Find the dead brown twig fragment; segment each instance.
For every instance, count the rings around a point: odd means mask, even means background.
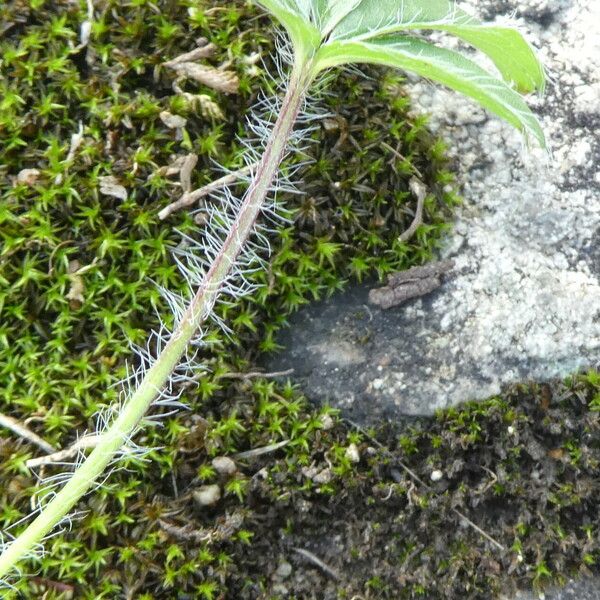
[[[450,275],[455,264],[453,260],[442,260],[389,275],[386,287],[369,290],[369,302],[386,309],[399,305],[411,299],[426,295],[441,286],[444,278]]]
[[[56,451],[54,447],[14,418],[6,415],[0,414],[0,426],[10,430],[21,438],[35,445],[47,453],[52,453]]]
[[[295,369],[291,368],[283,371],[272,372],[252,371],[244,373],[242,372],[230,372],[220,375],[220,378],[235,379],[239,379],[244,380],[254,378],[274,378],[289,375],[293,373]]]
[[[187,79],[192,79],[217,91],[228,94],[234,94],[238,92],[239,86],[239,79],[236,73],[230,70],[223,70],[212,67],[191,62],[178,62],[170,64],[166,63],[164,64],[176,72],[178,76]]]
[[[234,533],[240,529],[244,521],[244,514],[240,510],[226,515],[216,527],[211,529],[193,529],[189,524],[184,526],[178,526],[167,522],[161,519],[158,520],[160,527],[168,534],[177,539],[185,541],[192,541],[196,543],[212,543],[226,540],[231,537]]]
[[[417,205],[414,218],[407,230],[402,233],[399,237],[399,241],[404,242],[410,240],[418,228],[423,222],[423,212],[424,202],[427,196],[427,188],[419,179],[414,176],[409,180],[409,188],[417,200]]]
[[[83,437],[67,448],[59,451],[52,449],[52,453],[42,457],[30,459],[25,463],[28,468],[34,468],[45,465],[61,462],[75,456],[82,450],[95,447],[100,441],[102,437],[101,435],[90,435]]]
[[[340,575],[310,551],[300,548],[295,547],[291,549],[302,556],[320,569],[326,574],[336,581],[340,580]]]
[[[275,451],[279,449],[284,447],[290,443],[290,440],[281,440],[283,441],[266,446],[256,448],[246,451],[241,452],[234,455],[235,460],[243,460],[251,458],[255,458]]]
[[[186,193],[178,200],[168,205],[159,212],[158,216],[160,220],[164,220],[173,213],[181,209],[192,205],[202,198],[217,190],[234,183],[257,167],[257,163],[253,163],[234,172],[228,174],[200,188]]]
[[[209,43],[200,46],[191,51],[182,54],[168,61],[162,62],[163,66],[170,67],[174,67],[175,65],[187,62],[192,62],[201,58],[208,58],[214,55],[216,50],[216,45]]]

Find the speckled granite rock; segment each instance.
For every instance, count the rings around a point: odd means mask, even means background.
[[[524,151],[520,135],[460,96],[418,79],[409,86],[418,110],[432,112],[432,128],[447,139],[456,163],[465,203],[441,256],[455,258],[458,275],[429,297],[383,313],[377,309],[366,309],[366,290],[355,289],[324,305],[310,306],[293,320],[292,330],[283,340],[287,348],[273,366],[295,368],[309,395],[351,409],[360,417],[399,413],[421,414],[469,399],[487,397],[498,392],[502,384],[525,379],[541,379],[562,376],[577,369],[598,364],[600,357],[600,38],[594,23],[600,23],[600,3],[586,0],[519,1],[515,0],[470,1],[463,4],[489,19],[514,12],[516,22],[539,50],[551,78],[544,99],[532,99],[546,130],[552,155],[550,159],[540,150]]]

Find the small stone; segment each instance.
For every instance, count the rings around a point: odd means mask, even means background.
[[[279,564],[274,574],[274,577],[279,580],[283,580],[289,577],[292,572],[292,568],[291,564],[286,561],[284,561]]]
[[[431,472],[430,477],[431,481],[436,482],[442,479],[443,475],[443,474],[441,470],[435,470]]]
[[[22,169],[17,175],[16,181],[18,185],[19,184],[30,186],[34,185],[37,181],[41,173],[38,169]]]
[[[272,589],[272,593],[278,596],[285,597],[289,596],[289,591],[287,587],[282,584],[279,583],[274,585]]]
[[[331,118],[325,118],[322,122],[323,129],[324,129],[326,133],[330,133],[339,131],[340,127],[340,126],[339,122],[335,119]]]
[[[226,456],[220,456],[212,459],[212,465],[219,474],[225,476],[231,476],[237,472],[237,467],[234,461],[230,458]]]
[[[515,432],[515,428],[511,425],[512,426],[508,426],[507,431],[509,435],[513,435]]]
[[[332,478],[332,473],[330,468],[325,468],[313,476],[312,480],[318,484],[326,484],[330,482]]]
[[[89,20],[85,20],[80,27],[80,45],[83,47],[87,46],[89,41],[92,29],[92,22]]]
[[[296,508],[297,512],[304,514],[306,514],[310,512],[312,508],[312,503],[309,501],[305,499],[299,499],[296,504]]]
[[[346,448],[345,455],[348,460],[353,463],[357,463],[360,462],[360,454],[357,446],[353,442]]]
[[[188,120],[178,115],[175,115],[167,111],[162,111],[159,116],[163,123],[168,127],[172,129],[177,129],[185,127]]]
[[[328,413],[321,418],[321,421],[322,429],[328,431],[326,430],[330,430],[333,428],[335,424],[333,419]]]
[[[221,491],[218,485],[214,484],[202,486],[193,492],[193,497],[196,502],[199,506],[211,506],[217,503],[221,497]]]
[[[302,467],[302,475],[308,479],[314,479],[317,473],[318,472],[316,467],[315,466],[311,466],[309,467]]]
[[[267,468],[263,466],[263,468],[256,472],[253,478],[258,479],[265,481],[268,479],[269,473]]]
[[[70,287],[65,297],[70,301],[70,305],[72,309],[78,309],[84,302],[85,285],[82,277],[76,273],[69,275],[70,283]]]

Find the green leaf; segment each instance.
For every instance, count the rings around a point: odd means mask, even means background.
[[[475,99],[482,105],[524,132],[532,135],[544,146],[544,136],[538,121],[518,94],[543,89],[545,81],[544,71],[533,50],[517,30],[493,25],[485,25],[461,9],[452,0],[259,0],[286,28],[293,42],[297,67],[307,66],[309,61],[313,62],[312,75],[329,66],[358,62],[374,62],[406,69],[440,82]],[[416,37],[402,36],[401,32],[411,33],[416,30],[438,30],[458,37],[487,55],[496,65],[507,85],[460,54],[433,46]]]
[[[320,32],[310,20],[310,14],[305,13],[305,11],[312,8],[312,2],[308,0],[256,0],[260,4],[276,18],[286,30],[291,39],[296,57],[302,59],[311,55],[319,45],[321,40]]]
[[[342,20],[350,14],[361,2],[361,0],[329,0],[326,2],[319,2],[320,18],[319,25],[321,32],[323,38],[327,37]],[[327,6],[323,7],[324,3]]]
[[[506,81],[512,84],[520,92],[543,91],[545,80],[543,69],[530,45],[516,29],[483,24],[448,0],[377,0],[362,0],[358,6],[340,22],[331,33],[331,39],[347,39],[355,41],[366,41],[402,31],[422,29],[444,31],[462,39],[490,57]]]
[[[312,0],[291,0],[290,4],[295,5],[296,10],[298,10],[306,19],[310,19],[312,14],[313,4]]]
[[[414,72],[422,76],[438,82],[474,99],[485,108],[494,113],[526,134],[532,135],[545,148],[545,138],[539,122],[517,92],[470,60],[455,52],[434,46],[415,38],[396,35],[367,42],[341,41],[331,42],[320,49],[315,58],[315,72],[334,66],[349,63],[373,63],[386,65]]]
[[[468,24],[478,24],[477,20],[458,8],[455,3],[447,0],[361,0],[358,6],[340,22],[331,35],[331,39],[345,39],[362,40],[397,32],[408,28],[419,29],[424,28],[433,29],[436,23],[449,25]]]
[[[490,57],[506,81],[513,85],[518,92],[525,93],[536,91],[543,92],[545,85],[545,74],[542,66],[531,47],[518,31],[510,28],[482,25],[480,26],[447,26],[438,28],[464,40]]]

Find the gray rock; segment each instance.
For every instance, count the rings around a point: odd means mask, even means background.
[[[287,349],[273,363],[272,368],[294,368],[309,396],[352,411],[355,416],[369,420],[379,415],[428,414],[436,409],[498,393],[502,385],[522,380],[562,377],[578,369],[600,364],[600,151],[598,101],[595,91],[600,89],[600,37],[590,23],[600,23],[600,3],[583,0],[487,0],[463,2],[473,12],[483,12],[487,18],[516,13],[516,22],[538,49],[551,78],[544,99],[531,98],[547,133],[552,159],[541,150],[524,151],[520,134],[460,96],[417,78],[409,87],[415,104],[431,112],[431,128],[449,142],[465,202],[458,215],[455,232],[448,237],[441,258],[454,258],[458,275],[425,298],[390,310],[386,315],[368,304],[366,288],[358,287],[327,302],[307,308],[293,319],[292,329],[281,338]]]

